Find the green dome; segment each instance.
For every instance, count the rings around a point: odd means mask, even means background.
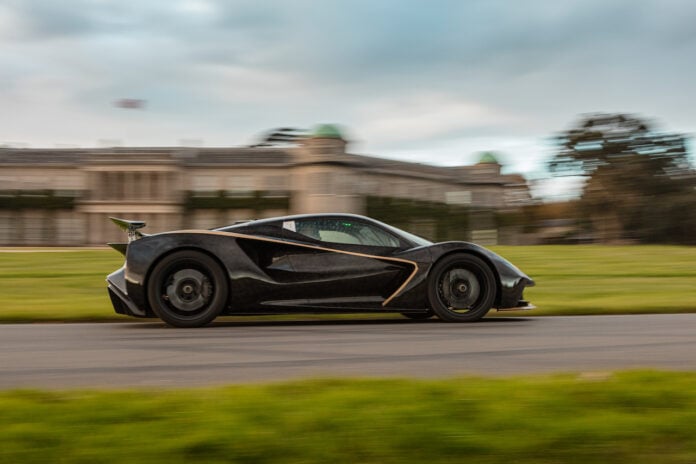
[[[484,152],[480,159],[478,164],[500,164],[497,159],[492,152]]]
[[[328,124],[324,124],[322,125],[318,125],[314,130],[312,134],[312,138],[322,138],[339,139],[343,140],[343,137],[340,131],[336,125]]]

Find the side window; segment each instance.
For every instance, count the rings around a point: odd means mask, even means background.
[[[315,240],[330,243],[387,247],[397,248],[400,244],[398,239],[389,233],[375,226],[365,223],[348,219],[305,219],[307,220],[287,221],[283,224],[284,228]]]
[[[350,244],[361,244],[359,238],[342,231],[334,230],[321,230],[319,234],[321,241],[333,243]]]

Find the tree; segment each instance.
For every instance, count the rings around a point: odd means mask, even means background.
[[[681,209],[688,204],[696,205],[696,193],[694,189],[694,173],[689,163],[686,137],[681,134],[658,133],[651,128],[647,122],[633,115],[619,114],[592,114],[584,117],[576,127],[556,136],[558,151],[548,164],[554,174],[569,175],[580,175],[587,178],[582,198],[583,212],[605,228],[600,234],[605,239],[633,239],[645,242],[691,242],[696,241],[689,233],[685,238],[681,225],[685,222],[696,224],[696,219],[691,211],[678,213],[673,206],[679,204]]]

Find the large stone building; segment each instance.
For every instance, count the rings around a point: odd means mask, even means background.
[[[502,175],[497,161],[488,154],[474,166],[444,167],[396,161],[347,153],[345,140],[334,126],[320,126],[313,135],[300,140],[296,146],[243,148],[183,148],[34,149],[24,148],[0,148],[0,245],[95,245],[123,238],[121,233],[107,218],[111,216],[146,220],[149,232],[188,228],[210,228],[228,224],[237,220],[295,213],[328,212],[353,212],[373,215],[434,239],[455,238],[494,242],[499,238],[493,212],[514,209],[531,201],[525,179],[518,175]]]

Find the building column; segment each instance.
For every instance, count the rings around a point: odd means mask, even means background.
[[[147,197],[152,200],[158,199],[157,190],[158,185],[157,184],[158,176],[158,172],[148,172],[148,184]]]
[[[160,182],[159,189],[160,187],[159,195],[162,199],[166,200],[170,200],[172,197],[171,193],[169,190],[170,181],[171,177],[171,172],[163,172],[160,176]]]
[[[135,191],[135,177],[133,172],[123,172],[123,199],[130,199],[134,197]]]

